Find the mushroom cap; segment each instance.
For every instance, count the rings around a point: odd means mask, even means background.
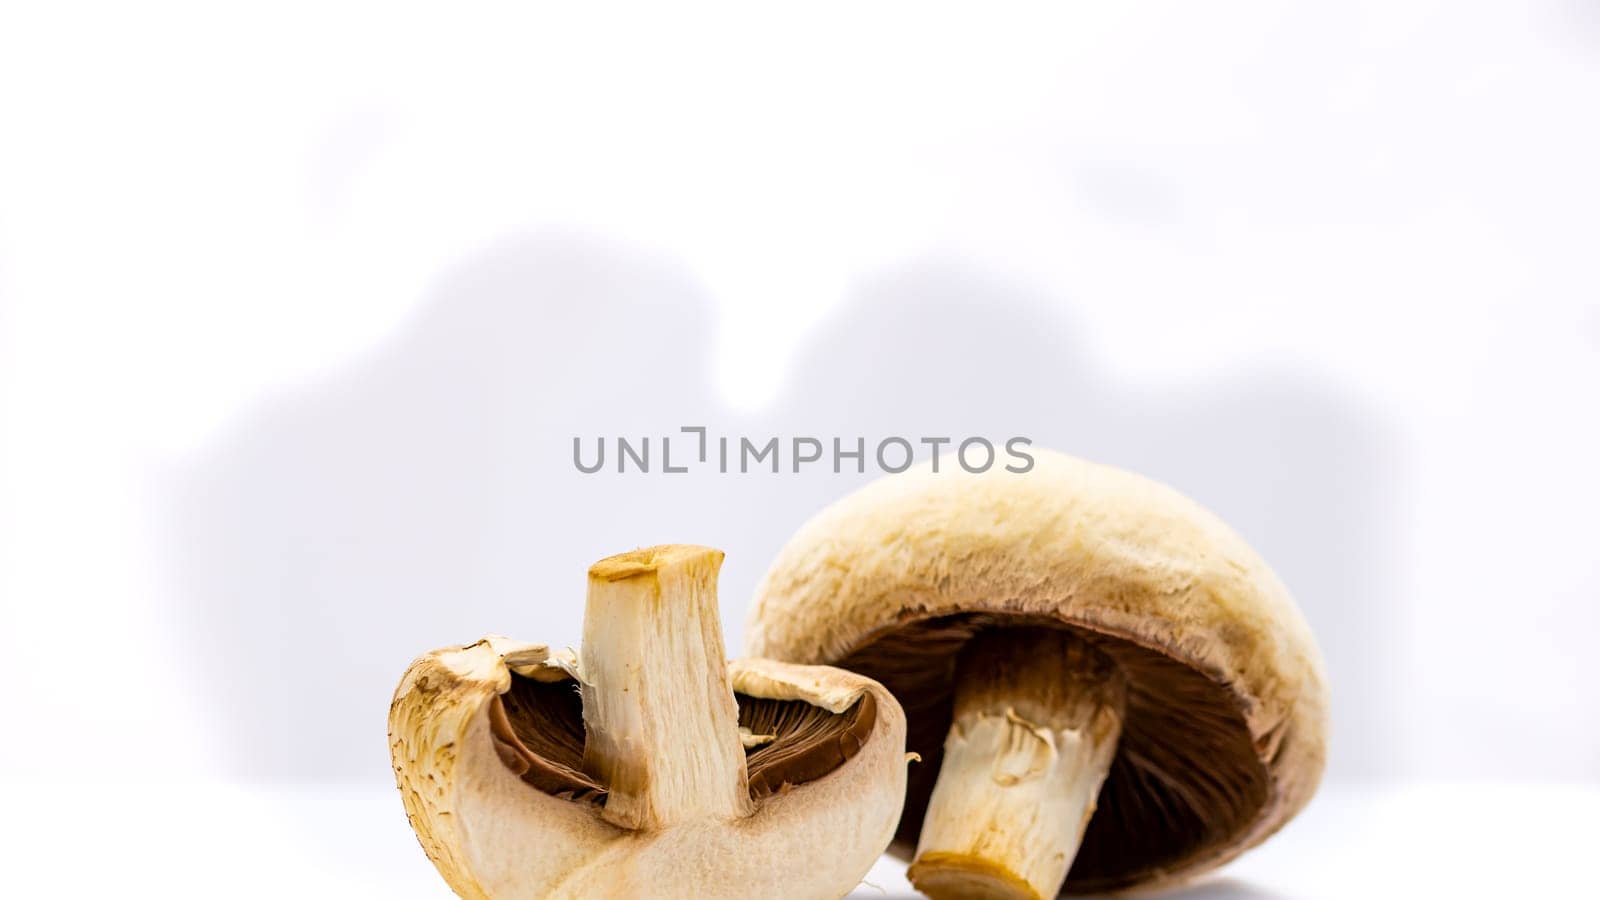
[[[1063,894],[1169,883],[1220,865],[1270,836],[1308,803],[1324,771],[1328,704],[1323,665],[1309,627],[1279,579],[1242,539],[1215,516],[1176,491],[1137,475],[1052,452],[1035,450],[1035,466],[1027,473],[933,471],[926,465],[879,480],[817,513],[783,548],[760,586],[747,637],[752,654],[798,662],[834,664],[870,675],[897,694],[909,719],[907,748],[930,762],[912,771],[903,819],[892,852],[905,857],[913,851],[941,757],[958,650],[978,630],[1000,627],[1061,627],[1077,631],[1121,666],[1129,681],[1128,705],[1120,747]]]
[[[818,778],[756,794],[754,815],[740,820],[694,822],[649,832],[624,830],[604,821],[595,796],[558,795],[538,789],[509,768],[497,746],[494,699],[512,690],[514,675],[535,683],[558,684],[581,672],[581,663],[571,654],[553,654],[544,646],[494,637],[424,655],[410,666],[397,689],[389,714],[389,740],[396,778],[408,816],[424,850],[456,894],[466,898],[583,898],[788,896],[837,899],[855,886],[888,843],[899,817],[905,784],[904,717],[890,693],[867,678],[837,669],[750,659],[728,663],[735,693],[746,698],[801,701],[839,715],[866,703],[873,712],[870,733],[846,750],[842,764]]]

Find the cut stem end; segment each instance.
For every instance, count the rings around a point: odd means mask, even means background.
[[[953,721],[945,743],[943,762],[929,804],[909,878],[918,889],[932,897],[1051,898],[1059,894],[1095,806],[1096,798],[1117,750],[1127,687],[1119,669],[1084,640],[1063,630],[989,631],[973,639],[958,661]]]

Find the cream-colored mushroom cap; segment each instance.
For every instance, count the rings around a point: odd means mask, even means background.
[[[1309,629],[1280,580],[1241,538],[1215,516],[1176,491],[1142,477],[1052,452],[1037,451],[1031,471],[968,474],[949,464],[936,474],[926,465],[875,482],[818,513],[782,549],[759,590],[748,633],[752,652],[781,660],[838,665],[875,678],[899,698],[908,716],[908,748],[926,761],[913,770],[893,853],[918,856],[911,873],[920,888],[937,896],[1051,896],[1167,883],[1215,867],[1270,836],[1309,802],[1324,770],[1327,698],[1321,657]]]
[[[724,661],[714,591],[720,551],[671,545],[606,559],[591,569],[583,654],[575,655],[497,637],[429,653],[412,663],[397,689],[389,714],[390,751],[405,809],[424,849],[456,894],[469,898],[840,898],[856,885],[885,848],[898,821],[905,785],[904,716],[886,689],[864,677],[833,668],[754,660]]]

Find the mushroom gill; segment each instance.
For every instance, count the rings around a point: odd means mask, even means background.
[[[582,770],[585,735],[580,691],[574,678],[546,681],[512,674],[509,689],[491,702],[489,710],[491,735],[499,759],[526,783],[549,795],[603,805],[607,787]],[[799,785],[820,779],[839,768],[859,752],[877,721],[877,703],[870,694],[863,694],[853,706],[838,715],[802,700],[767,699],[736,692],[739,724],[754,734],[774,736],[772,740],[745,749],[750,797],[757,801]]]
[[[489,706],[491,736],[500,759],[512,772],[537,789],[554,796],[601,803],[606,792],[604,787],[582,771],[584,736],[581,700],[575,680],[541,681],[512,673],[508,691],[492,700]]]
[[[1070,629],[1112,660],[1127,678],[1126,716],[1118,749],[1100,793],[1098,805],[1065,882],[1063,893],[1097,893],[1135,885],[1153,872],[1172,869],[1247,829],[1267,799],[1268,778],[1240,709],[1227,688],[1189,666],[1131,640],[1046,619],[990,614],[964,614],[907,622],[867,640],[835,664],[882,682],[901,702],[908,716],[907,750],[921,755],[927,764],[911,769],[904,812],[893,848],[908,857],[914,851],[943,757],[945,739],[951,723],[957,657],[974,635],[994,629]]]
[[[771,734],[776,737],[769,743],[747,750],[748,779],[752,798],[757,800],[794,786],[819,779],[840,767],[862,749],[876,722],[876,702],[870,694],[864,694],[849,710],[837,715],[802,700],[774,700],[737,694],[740,724],[759,734]]]

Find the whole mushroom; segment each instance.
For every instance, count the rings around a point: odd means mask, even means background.
[[[869,679],[837,669],[754,660],[725,662],[716,596],[721,551],[678,545],[644,549],[602,560],[591,568],[581,656],[496,637],[427,654],[412,663],[399,684],[389,714],[390,755],[408,817],[425,851],[457,895],[468,898],[841,897],[857,884],[889,842],[900,813],[906,774],[903,713],[891,695]]]
[[[1043,898],[1167,883],[1217,866],[1270,836],[1309,801],[1324,769],[1327,697],[1320,655],[1305,620],[1268,566],[1222,521],[1176,491],[1131,473],[1041,451],[1031,472],[974,474],[924,467],[876,481],[815,515],[780,552],[758,592],[749,635],[752,652],[773,658],[841,666],[878,680],[899,698],[908,716],[908,748],[926,761],[913,770],[893,853],[914,858],[907,874],[920,891],[935,897]]]

